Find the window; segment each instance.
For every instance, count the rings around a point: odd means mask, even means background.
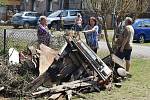
[[[40,15],[37,13],[33,13],[31,14],[35,17],[39,17]]]
[[[68,14],[68,12],[67,11],[63,11],[62,13],[62,17],[66,17]]]
[[[77,16],[77,13],[79,12],[75,11],[70,11],[70,16]]]
[[[32,13],[26,13],[25,16],[33,16]]]
[[[150,27],[150,21],[144,21],[144,27]]]
[[[57,11],[52,13],[47,17],[57,17],[61,15],[59,14],[63,11],[59,10]]]
[[[143,26],[143,22],[139,22],[137,25],[138,27],[142,27]]]

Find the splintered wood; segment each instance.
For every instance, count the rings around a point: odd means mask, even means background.
[[[37,95],[42,94],[47,92],[56,93],[68,90],[77,88],[78,87],[82,87],[89,86],[93,85],[91,81],[91,79],[94,77],[92,76],[84,79],[71,82],[66,83],[62,85],[60,85],[50,88],[40,91],[33,93],[31,94],[33,95]]]
[[[125,61],[121,59],[114,54],[111,55],[112,57],[113,62],[117,63],[119,65],[124,68],[125,68]]]
[[[40,52],[39,50],[40,56],[40,61],[38,62],[40,62],[39,66],[39,70],[40,74],[39,75],[43,74],[49,67],[52,63],[53,63],[54,59],[58,53],[59,52],[55,50],[48,47],[43,44],[41,44],[40,47]]]
[[[89,46],[82,41],[78,41],[72,37],[66,36],[66,42],[65,44],[59,52],[48,47],[43,44],[40,45],[40,50],[36,50],[39,54],[39,76],[28,85],[25,90],[28,91],[30,90],[34,92],[31,94],[35,97],[38,96],[45,94],[49,94],[49,99],[54,99],[52,100],[58,99],[58,98],[67,96],[69,100],[71,99],[73,93],[74,94],[75,94],[85,98],[81,93],[85,91],[91,92],[95,91],[99,91],[104,88],[108,88],[111,89],[112,85],[113,79],[120,79],[117,77],[120,77],[117,71],[118,68],[123,67],[124,67],[124,62],[116,56],[113,54],[106,57],[103,60],[99,57],[96,54]],[[45,88],[42,90],[36,90],[39,86],[43,85],[44,87],[48,80],[49,81],[48,83],[50,87]],[[113,67],[116,63],[117,67]]]

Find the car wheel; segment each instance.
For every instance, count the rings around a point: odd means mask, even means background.
[[[144,43],[145,39],[144,35],[140,35],[139,39],[139,43],[142,43],[140,44]]]
[[[13,25],[14,28],[18,28],[20,26],[18,25]]]
[[[30,26],[28,22],[25,22],[23,26],[23,28],[28,29]]]

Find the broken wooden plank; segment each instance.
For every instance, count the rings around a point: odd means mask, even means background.
[[[50,74],[49,69],[41,75],[39,76],[35,79],[28,85],[27,84],[27,88],[26,86],[24,90],[27,91],[31,90],[29,91],[34,90],[37,88],[41,85],[42,85],[42,84],[47,86],[48,85],[52,85],[52,81],[55,81],[54,78],[52,78]],[[57,66],[59,67],[60,62],[55,62],[57,63],[53,63],[49,68]],[[46,84],[45,85],[45,83],[46,83]],[[47,85],[47,83],[48,83],[48,84]]]
[[[121,59],[114,54],[110,54],[112,55],[109,55],[102,59],[107,65],[113,64],[112,63],[112,62],[119,65],[120,66],[124,68],[125,68],[125,64],[124,60]]]
[[[114,54],[111,54],[111,55],[113,62],[119,65],[124,68],[125,68],[125,64],[124,60],[121,59]]]
[[[0,87],[0,91],[4,90],[4,86],[2,87]]]
[[[80,87],[91,86],[92,84],[91,85],[90,81],[86,82],[82,82],[74,84],[62,85],[61,85],[47,89],[43,90],[38,92],[32,93],[33,96],[45,93],[49,92],[56,93],[69,90],[70,89],[74,89]]]
[[[36,55],[37,54],[36,49],[34,46],[29,46],[28,48],[29,52],[33,55]]]
[[[43,74],[39,76],[31,82],[28,86],[24,88],[25,91],[34,90],[39,87],[39,86],[45,82],[45,80],[49,79],[50,80],[47,72],[43,73]]]
[[[61,94],[63,95],[59,95],[61,96],[56,100],[66,100],[65,95]]]
[[[72,91],[74,90],[70,90],[66,91],[67,96],[67,100],[71,100],[72,96]]]
[[[83,94],[76,91],[73,91],[71,92],[78,96],[82,98],[87,100],[86,96],[83,95]]]
[[[59,98],[62,94],[63,93],[56,93],[58,94],[53,94],[47,99],[50,100],[55,100]]]
[[[55,93],[65,91],[71,89],[75,89],[73,88],[88,86],[92,85],[90,81],[88,80],[90,80],[94,77],[92,76],[89,77],[84,79],[71,82],[68,82],[62,85],[60,85],[50,88],[48,88],[44,90],[33,93],[31,94],[35,96],[36,95],[42,94],[51,91],[49,92],[54,92]],[[87,81],[89,82],[86,82]]]
[[[40,74],[38,75],[42,75],[42,73],[44,73],[49,67],[53,62],[55,57],[58,53],[59,52],[55,50],[50,48],[43,44],[41,44],[40,47],[40,57],[39,61],[40,59],[39,63],[40,62],[39,66],[39,70]]]

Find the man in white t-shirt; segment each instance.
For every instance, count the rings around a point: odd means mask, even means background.
[[[132,50],[132,45],[134,33],[134,30],[132,26],[133,21],[132,18],[128,17],[125,19],[125,28],[122,34],[120,35],[119,40],[120,40],[119,43],[119,48],[116,54],[119,58],[124,59],[125,57],[126,63],[126,69],[128,75],[129,72],[129,68],[130,70],[131,63],[130,59]]]

